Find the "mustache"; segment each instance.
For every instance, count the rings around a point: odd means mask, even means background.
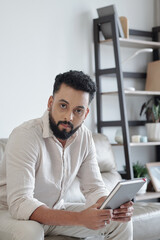
[[[59,121],[57,125],[58,126],[61,124],[65,124],[71,127],[72,130],[73,128],[74,127],[72,123],[67,121]]]

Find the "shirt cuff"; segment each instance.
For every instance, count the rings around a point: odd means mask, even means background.
[[[15,206],[15,205],[9,208],[10,214],[11,214],[13,218],[20,220],[29,220],[30,217],[33,212],[39,207],[43,205],[45,205],[45,204],[35,199],[26,199],[18,206],[20,207]]]

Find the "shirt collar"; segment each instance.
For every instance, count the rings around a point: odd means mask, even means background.
[[[43,130],[43,138],[46,138],[53,137],[53,133],[51,129],[50,130],[49,121],[49,111],[46,110],[42,117],[43,128],[42,126]]]

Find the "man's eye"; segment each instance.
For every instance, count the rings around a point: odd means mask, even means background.
[[[83,109],[76,109],[76,111],[75,111],[78,115],[82,115],[84,111]]]
[[[83,111],[80,109],[75,110],[78,112],[76,113],[81,113]]]
[[[63,109],[66,109],[67,105],[66,107],[66,104],[62,104],[59,106]]]

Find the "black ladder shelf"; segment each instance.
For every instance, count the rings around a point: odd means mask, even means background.
[[[98,132],[101,133],[103,127],[109,127],[118,126],[122,128],[123,140],[124,154],[125,158],[126,170],[125,172],[120,172],[122,177],[126,179],[133,179],[133,172],[130,153],[130,143],[129,130],[129,126],[135,126],[144,125],[145,121],[127,121],[126,103],[124,90],[123,83],[123,77],[142,78],[146,78],[146,73],[122,72],[120,61],[120,43],[126,40],[120,40],[118,32],[118,27],[116,21],[116,17],[114,14],[108,16],[96,19],[93,20],[94,28],[94,40],[95,62],[95,72],[97,88],[97,93],[96,97],[97,105],[97,122]],[[118,96],[120,112],[120,121],[102,121],[102,93],[103,95],[100,76],[115,76],[117,80]],[[104,23],[111,23],[112,35],[111,43],[113,44],[115,64],[115,67],[107,69],[100,69],[100,31],[101,33],[100,26]],[[152,41],[158,41],[158,32],[160,32],[160,27],[152,28],[152,32],[135,30],[129,30],[129,35],[148,37],[152,38]],[[153,50],[153,59],[155,60],[159,59],[159,53],[157,48],[160,48],[160,44],[154,47],[153,43],[154,52]]]

